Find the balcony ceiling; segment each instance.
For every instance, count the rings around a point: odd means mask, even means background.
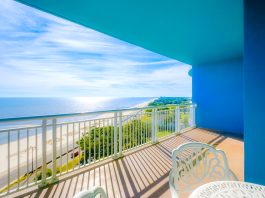
[[[224,59],[228,59],[242,57],[243,47],[243,0],[162,0],[157,0],[153,1],[145,0],[117,0],[113,1],[107,0],[29,0],[16,0],[20,2],[61,17],[117,38],[169,57],[192,65],[196,65],[219,61]]]

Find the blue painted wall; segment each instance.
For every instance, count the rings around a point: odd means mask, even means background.
[[[245,0],[245,29],[244,74],[244,87],[245,99],[244,106],[244,126],[245,134],[244,138],[245,142],[245,180],[250,182],[259,183],[265,185],[265,11],[265,2],[261,0]]]
[[[192,71],[192,82],[193,90],[192,94],[193,102],[198,104],[196,112],[196,123],[198,127],[229,133],[234,133],[238,135],[243,135],[243,66],[242,59],[234,59],[231,60],[213,64],[198,66],[193,66]]]

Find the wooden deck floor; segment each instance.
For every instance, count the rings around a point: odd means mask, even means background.
[[[147,145],[127,154],[122,158],[118,160],[107,160],[86,168],[67,176],[66,178],[61,178],[59,183],[42,190],[39,190],[35,187],[20,192],[16,194],[11,195],[11,197],[65,197],[73,198],[73,195],[82,190],[88,189],[95,185],[100,185],[105,189],[109,198],[113,197],[117,198],[122,197],[171,197],[168,182],[168,175],[171,168],[171,151],[179,145],[186,142],[193,141],[198,141],[216,145],[225,151],[229,160],[229,164],[231,168],[239,178],[239,180],[243,180],[243,141],[227,137],[208,131],[200,129],[194,129],[178,136],[174,136],[167,139],[156,145]]]

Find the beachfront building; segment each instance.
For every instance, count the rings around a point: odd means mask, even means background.
[[[183,141],[188,140],[219,144],[226,135],[238,137],[244,136],[244,170],[244,174],[240,172],[243,166],[242,149],[239,153],[235,153],[243,143],[236,140],[220,145],[224,150],[230,146],[226,154],[231,156],[230,161],[234,170],[242,180],[265,185],[264,159],[263,155],[265,138],[263,123],[265,122],[264,111],[265,92],[264,88],[265,80],[265,61],[263,56],[265,49],[265,16],[264,12],[265,3],[257,0],[207,0],[203,1],[193,0],[189,1],[185,0],[175,1],[168,0],[160,1],[113,1],[103,0],[99,1],[75,0],[58,1],[50,0],[17,0],[20,2],[120,39],[172,58],[192,65],[192,74],[193,88],[192,99],[196,106],[196,114],[194,105],[188,108],[193,121],[190,127],[198,127],[185,134],[163,142],[157,147],[144,146],[141,150],[125,157],[118,162],[106,161],[102,164],[89,167],[86,172],[71,173],[71,179],[59,178],[62,182],[43,191],[28,191],[23,193],[38,196],[47,194],[52,195],[66,195],[73,194],[83,188],[80,181],[87,180],[99,183],[104,186],[108,182],[114,185],[112,195],[126,196],[160,196],[167,192],[168,184],[166,180],[170,166],[170,151]],[[144,112],[151,128],[147,135],[152,143],[156,143],[156,126],[157,114],[156,109]],[[112,122],[114,134],[118,133],[117,128],[123,121],[119,112],[113,112],[114,116]],[[178,110],[174,110],[175,114],[172,123],[166,126],[172,127],[172,133],[179,133],[178,122]],[[116,144],[111,152],[116,157],[122,155],[123,148],[120,144]],[[43,122],[41,127],[45,131],[47,126],[56,128],[56,120],[51,116],[52,123]],[[84,158],[88,163],[98,158],[94,155],[93,158]],[[56,166],[52,166],[55,180]],[[142,139],[142,143],[149,142],[148,138]],[[106,172],[113,177],[104,176]],[[42,149],[46,149],[47,145],[43,144]],[[94,127],[98,127],[102,123],[98,125],[94,123]],[[113,136],[115,142],[118,136]],[[55,156],[51,161],[56,161]],[[72,148],[73,154],[76,148]],[[46,159],[42,161],[46,165]],[[109,169],[105,171],[107,165]],[[120,129],[124,126],[120,125]]]

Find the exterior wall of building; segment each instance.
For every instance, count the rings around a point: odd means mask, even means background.
[[[193,102],[198,104],[196,111],[196,123],[198,127],[205,128],[222,132],[227,133],[233,133],[237,135],[243,135],[243,65],[241,57],[240,59],[236,59],[207,65],[197,66],[193,66],[192,71],[192,83],[193,89],[192,94]]]
[[[265,185],[265,124],[265,53],[265,2],[261,0],[245,0],[245,41],[244,64],[244,90],[245,96],[244,101],[244,129],[245,137],[244,135],[245,153],[245,180],[249,182],[259,183]]]

